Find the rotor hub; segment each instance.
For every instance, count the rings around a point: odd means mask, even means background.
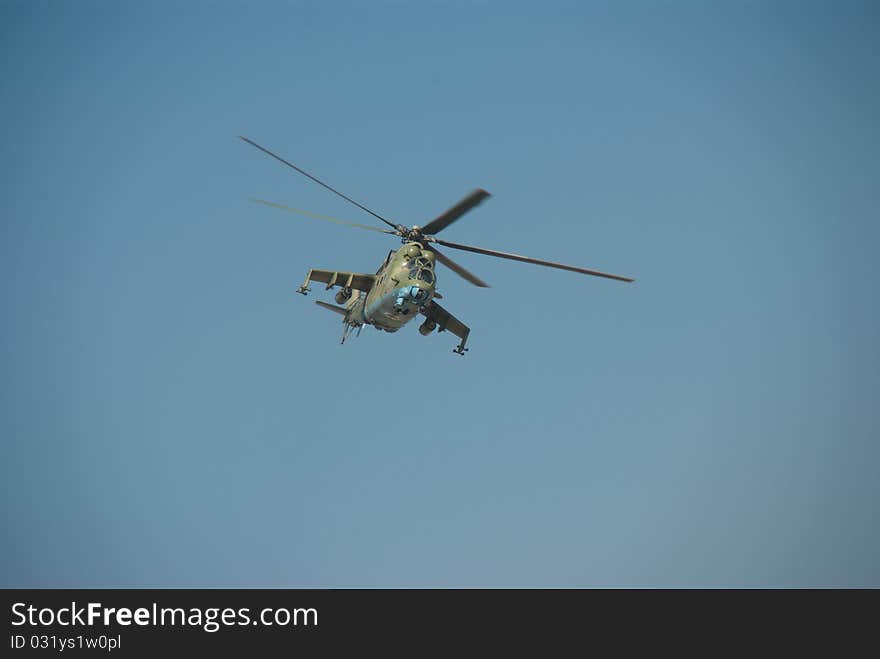
[[[400,235],[402,242],[413,242],[422,243],[430,242],[430,238],[424,235],[420,227],[414,224],[413,226],[408,228],[402,226],[399,228],[398,235]]]

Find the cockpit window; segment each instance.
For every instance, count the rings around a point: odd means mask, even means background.
[[[424,268],[419,271],[418,276],[419,279],[429,284],[432,284],[434,280],[434,274],[430,269]]]

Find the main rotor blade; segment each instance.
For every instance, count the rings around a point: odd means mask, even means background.
[[[238,136],[242,140],[253,146],[305,176],[349,202],[380,220],[396,230],[400,227],[333,188],[302,169],[284,159],[246,137]]]
[[[483,189],[476,189],[458,203],[421,228],[422,235],[434,235],[454,222],[467,212],[492,195]]]
[[[429,249],[435,254],[437,260],[460,276],[476,286],[489,288],[488,284],[451,259],[441,252],[433,245],[429,245]]]
[[[448,247],[486,255],[509,259],[549,267],[590,275],[602,277],[627,282],[633,282],[634,279],[621,276],[559,263],[542,260],[483,248],[450,242],[434,238],[433,241],[441,245]]]
[[[349,222],[328,216],[317,214],[256,198],[251,198],[251,201],[286,211],[295,213],[316,219],[335,223],[340,225],[364,229],[393,235],[397,233],[391,230],[362,224]]]

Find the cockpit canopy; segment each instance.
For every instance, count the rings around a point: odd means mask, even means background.
[[[433,253],[428,250],[423,250],[409,249],[418,245],[407,245],[403,265],[409,270],[408,275],[410,280],[420,281],[432,286],[435,281],[435,276],[433,271],[435,258]]]
[[[422,281],[430,285],[434,283],[435,279],[433,268],[433,259],[424,255],[424,254],[409,262],[409,275],[410,279]]]

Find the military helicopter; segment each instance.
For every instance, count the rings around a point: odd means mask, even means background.
[[[461,250],[631,283],[634,279],[589,269],[437,239],[436,234],[449,226],[491,195],[484,190],[476,189],[456,204],[423,226],[406,226],[392,222],[328,185],[302,169],[246,137],[240,136],[242,140],[315,182],[384,223],[390,228],[353,223],[296,209],[260,199],[252,200],[271,207],[338,224],[392,235],[401,239],[403,247],[390,252],[375,274],[368,274],[331,270],[311,269],[297,292],[305,295],[310,291],[309,284],[314,281],[324,283],[326,290],[339,287],[335,295],[337,306],[320,301],[315,303],[342,316],[343,329],[342,344],[354,329],[359,334],[364,325],[371,325],[380,330],[395,332],[419,315],[425,318],[418,331],[425,337],[436,329],[440,332],[448,331],[460,339],[453,352],[462,355],[469,349],[465,346],[471,329],[435,301],[443,296],[436,290],[437,280],[435,265],[439,262],[469,282],[480,287],[490,287],[487,283],[445,255],[437,246]]]

